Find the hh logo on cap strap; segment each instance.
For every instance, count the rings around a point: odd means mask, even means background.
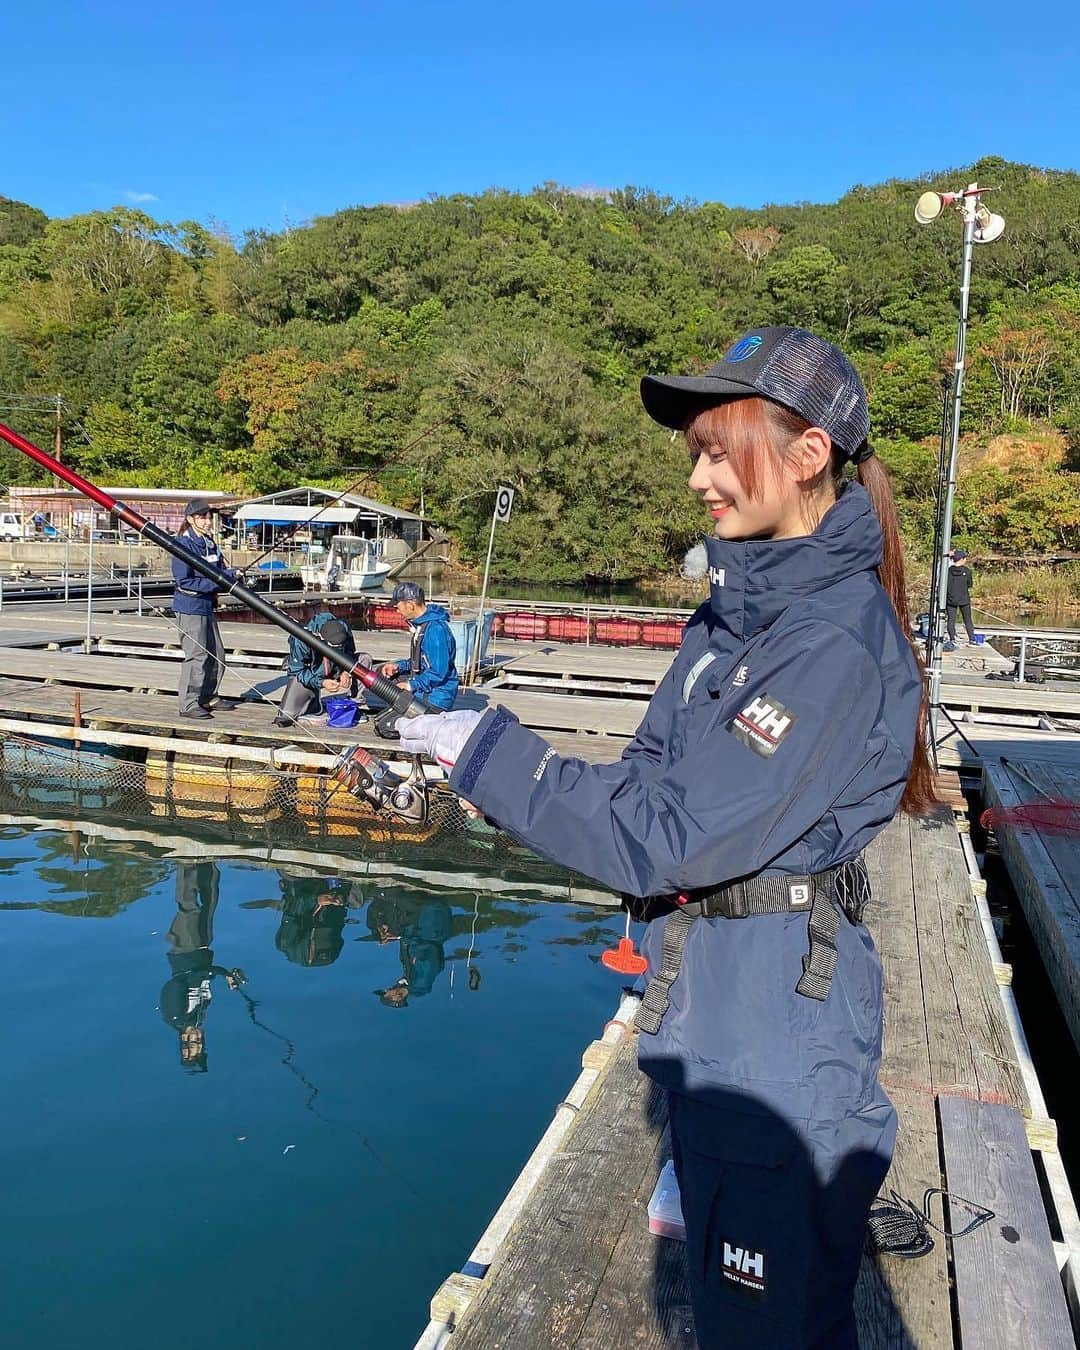
[[[728,352],[725,358],[726,362],[739,362],[747,359],[753,355],[763,343],[763,337],[754,335],[750,335],[739,340]]]

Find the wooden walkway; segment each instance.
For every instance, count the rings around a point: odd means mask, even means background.
[[[1071,804],[1077,816],[1074,830],[1057,831],[1032,824],[994,824],[999,847],[1037,948],[1076,1047],[1080,1052],[1080,746],[1075,746],[1070,761],[1055,762],[1017,756],[984,765],[984,792],[989,806],[1007,809],[1030,804],[1046,804],[1048,800]]]
[[[1026,1136],[1030,1109],[980,928],[970,881],[952,818],[945,810],[931,822],[896,820],[868,851],[874,898],[869,920],[883,958],[887,1015],[882,1078],[901,1118],[897,1148],[887,1185],[919,1203],[926,1189],[942,1186],[994,1210],[994,1220],[953,1244],[936,1237],[934,1251],[920,1260],[864,1259],[855,1305],[863,1348],[1050,1350],[1073,1345],[1066,1304]],[[452,1350],[602,1350],[623,1345],[644,1349],[694,1346],[682,1244],[648,1234],[646,1205],[666,1153],[664,1100],[636,1070],[630,1037],[579,1114],[571,1133],[548,1169],[451,1337]]]
[[[220,627],[230,669],[221,688],[224,696],[251,700],[233,714],[216,713],[212,722],[196,725],[177,718],[174,700],[178,684],[180,652],[174,624],[161,617],[118,614],[92,616],[93,654],[85,654],[76,605],[34,616],[31,627],[24,613],[0,615],[0,712],[29,712],[35,703],[30,686],[83,691],[84,709],[124,727],[152,726],[194,738],[228,736],[238,745],[296,743],[342,744],[353,738],[295,728],[282,736],[263,701],[277,702],[286,681],[279,664],[287,649],[287,635],[269,625],[222,622]],[[509,642],[500,644],[494,678],[460,695],[459,706],[482,708],[492,701],[504,705],[564,753],[596,762],[614,760],[639,723],[645,703],[672,662],[671,652],[552,643]],[[1003,709],[1007,717],[1030,697],[1011,685],[947,684],[947,700],[956,692],[957,712],[969,705]],[[358,645],[381,661],[407,654],[407,634],[384,630],[357,633]],[[1080,694],[1040,691],[1037,698],[1048,714],[1080,711]],[[956,681],[972,680],[971,664],[989,659],[953,653]],[[40,699],[54,717],[63,714],[63,699]],[[964,750],[959,755],[947,747],[943,762],[958,762]],[[355,739],[368,744],[364,730]]]

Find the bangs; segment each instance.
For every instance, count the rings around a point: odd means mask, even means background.
[[[768,401],[759,397],[745,397],[711,405],[690,416],[683,429],[686,446],[693,460],[705,451],[719,449],[724,452],[739,482],[750,498],[760,500],[764,495],[766,482],[778,480],[781,458],[777,443],[780,438],[770,416],[773,410]]]

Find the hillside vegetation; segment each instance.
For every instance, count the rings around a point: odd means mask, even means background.
[[[0,391],[6,421],[51,445],[51,414],[25,397],[63,395],[66,458],[85,473],[113,481],[262,492],[303,481],[344,485],[362,476],[370,493],[412,507],[423,492],[428,512],[454,533],[467,560],[483,553],[495,485],[507,481],[519,490],[513,521],[500,532],[495,567],[503,576],[537,580],[628,579],[666,571],[705,520],[686,492],[684,453],[640,411],[636,388],[642,372],[700,370],[746,327],[780,321],[810,326],[841,343],[857,363],[869,388],[877,446],[895,474],[908,541],[917,558],[928,549],[942,395],[955,334],[961,228],[951,215],[921,230],[911,211],[920,190],[978,180],[1002,186],[993,203],[1009,221],[1004,239],[976,251],[962,477],[957,505],[958,539],[975,552],[1044,553],[1080,545],[1080,198],[1080,176],[989,160],[945,174],[853,189],[838,202],[745,209],[669,199],[637,188],[587,195],[548,184],[524,196],[496,190],[396,207],[351,208],[283,233],[252,232],[239,241],[214,224],[165,224],[127,208],[51,220],[35,207],[0,197]],[[33,465],[2,453],[0,482],[32,481]]]

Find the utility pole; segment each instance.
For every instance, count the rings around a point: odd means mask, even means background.
[[[62,397],[59,391],[55,397],[55,428],[54,457],[58,462],[62,462],[62,429],[61,425]],[[62,485],[62,480],[54,475],[54,486],[58,488]]]

